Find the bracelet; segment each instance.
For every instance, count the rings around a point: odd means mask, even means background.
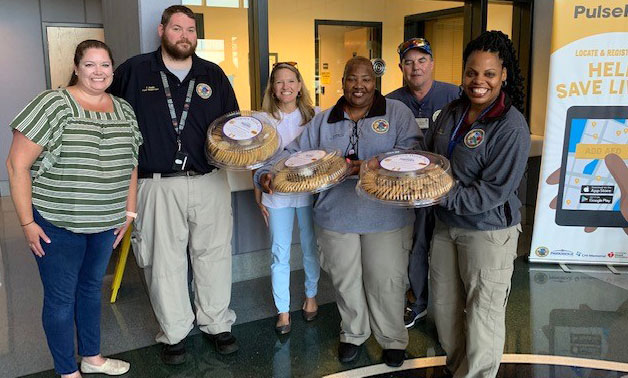
[[[126,211],[126,216],[132,217],[132,218],[136,219],[138,215],[136,212]]]
[[[23,227],[27,226],[35,222],[34,220],[31,221],[27,223],[23,224],[20,225]]]

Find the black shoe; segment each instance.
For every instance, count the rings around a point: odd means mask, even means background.
[[[291,332],[291,320],[289,316],[288,322],[287,324],[279,326],[275,325],[275,330],[278,335],[285,335]]]
[[[237,343],[236,339],[231,332],[223,332],[215,335],[209,334],[205,334],[208,339],[213,343],[215,347],[217,352],[224,355],[233,353],[238,351],[239,347]]]
[[[406,307],[406,309],[404,313],[404,323],[406,328],[410,328],[414,326],[416,322],[421,320],[427,316],[427,309],[425,309],[420,312],[415,311],[415,310],[410,307]]]
[[[360,350],[360,346],[349,343],[340,342],[338,349],[338,357],[340,362],[344,363],[348,363],[354,361],[359,355]]]
[[[395,349],[384,349],[382,357],[384,362],[387,366],[395,367],[399,367],[403,364],[405,357],[405,350]]]
[[[179,365],[184,363],[186,358],[185,339],[182,339],[179,343],[170,345],[171,344],[162,344],[161,357],[164,364],[171,365]]]

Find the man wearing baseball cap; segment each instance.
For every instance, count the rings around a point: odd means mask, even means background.
[[[403,74],[404,86],[390,93],[385,97],[401,101],[411,109],[414,114],[418,126],[424,134],[428,129],[432,127],[441,109],[446,105],[460,96],[460,88],[452,84],[433,80],[434,63],[432,50],[428,41],[423,38],[412,38],[399,45],[398,51],[400,58],[399,66]],[[434,214],[431,208],[415,209],[416,218],[414,226],[413,248],[410,257],[408,272],[410,287],[407,306],[404,316],[404,321],[407,328],[414,326],[415,322],[427,316],[428,290],[428,253],[434,227]],[[414,303],[410,300],[414,297]]]

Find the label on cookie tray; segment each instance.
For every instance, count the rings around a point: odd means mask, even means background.
[[[299,152],[287,159],[285,163],[285,166],[293,168],[294,167],[300,167],[314,162],[319,160],[325,156],[328,152],[321,150],[312,150],[306,151]]]
[[[400,154],[388,157],[387,157],[380,162],[381,167],[387,170],[397,172],[407,172],[419,170],[425,167],[430,164],[430,160],[426,157],[421,155],[413,154]]]
[[[252,138],[258,135],[262,130],[262,123],[258,119],[248,116],[239,116],[241,117],[234,118],[228,121],[223,127],[223,133],[231,139],[236,140],[247,140]]]

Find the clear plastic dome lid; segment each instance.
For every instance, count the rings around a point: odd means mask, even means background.
[[[265,112],[235,111],[218,118],[209,126],[207,133],[206,154],[210,163],[220,167],[232,170],[251,170],[261,167],[275,156],[280,151],[281,143],[280,136],[275,127],[275,123]]]
[[[454,186],[454,181],[451,174],[450,163],[445,157],[437,154],[421,151],[394,151],[379,155],[361,164],[360,175],[356,190],[360,196],[386,204],[404,207],[425,207],[437,204]]]
[[[274,176],[271,185],[272,193],[283,194],[308,193],[317,193],[328,189],[342,182],[347,176],[350,171],[350,166],[338,150],[324,149],[316,149],[293,153],[289,157],[282,159],[275,164],[272,170]]]

